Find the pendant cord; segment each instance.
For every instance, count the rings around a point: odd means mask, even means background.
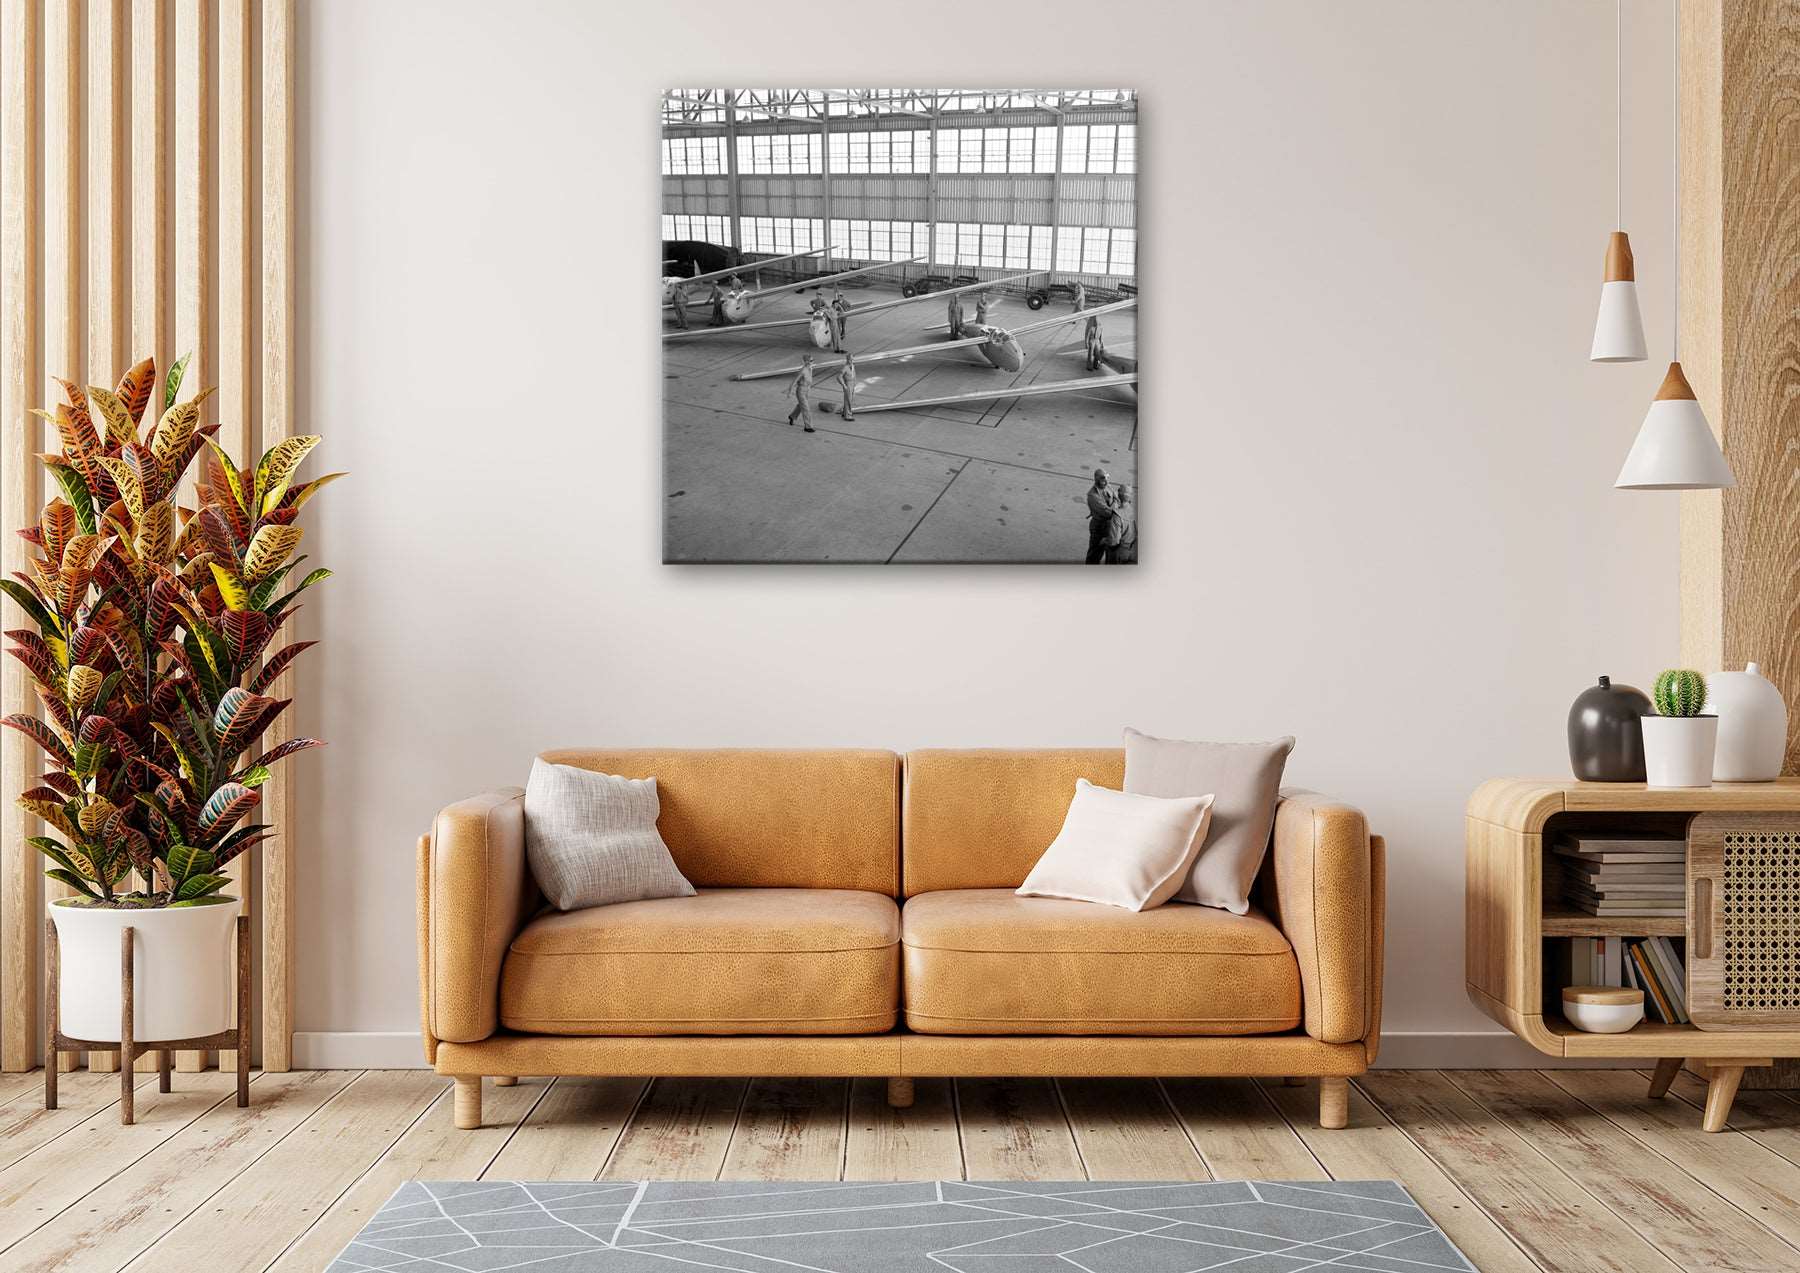
[[[1681,188],[1680,184],[1681,162],[1680,148],[1681,134],[1680,59],[1680,0],[1671,0],[1672,14],[1672,136],[1673,140],[1672,185],[1672,243],[1673,249],[1672,294],[1672,362],[1680,362]]]
[[[1623,125],[1622,94],[1622,14],[1623,0],[1615,0],[1615,83],[1616,91],[1615,114],[1616,204],[1615,229],[1624,230],[1622,211]]]

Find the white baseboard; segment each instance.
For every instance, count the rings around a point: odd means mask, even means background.
[[[1396,1032],[1384,1034],[1377,1062],[1377,1068],[1434,1069],[1527,1069],[1601,1065],[1617,1069],[1620,1062],[1568,1062],[1546,1056],[1505,1031],[1477,1032]],[[427,1068],[420,1037],[417,1032],[297,1032],[294,1037],[294,1065],[300,1069],[402,1069]]]
[[[429,1069],[424,1055],[422,1039],[417,1031],[405,1032],[296,1032],[293,1037],[293,1060],[295,1069]]]

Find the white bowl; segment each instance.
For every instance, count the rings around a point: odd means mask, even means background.
[[[1565,997],[1562,1004],[1565,1017],[1573,1025],[1582,1031],[1594,1033],[1621,1033],[1631,1030],[1644,1019],[1644,1008],[1641,991],[1634,1002],[1620,1003],[1600,1003],[1582,1002]]]

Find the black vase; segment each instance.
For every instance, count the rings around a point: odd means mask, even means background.
[[[1646,778],[1641,718],[1653,713],[1649,698],[1634,687],[1612,684],[1608,676],[1600,676],[1598,684],[1583,691],[1575,700],[1569,712],[1567,729],[1571,766],[1577,780],[1603,782],[1643,782]]]

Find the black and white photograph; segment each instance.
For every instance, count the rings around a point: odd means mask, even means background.
[[[879,89],[669,89],[661,96],[661,264],[664,481],[663,558],[666,563],[926,563],[1135,564],[1138,552],[1137,93],[1127,89]]]

